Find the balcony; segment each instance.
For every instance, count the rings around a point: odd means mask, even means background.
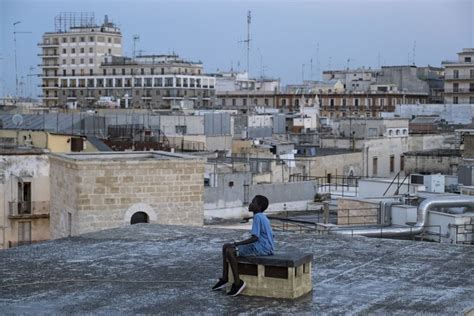
[[[451,89],[445,89],[444,93],[447,94],[474,94],[474,88],[461,88],[455,89],[457,88],[453,88]]]
[[[445,80],[461,81],[463,80],[474,81],[474,74],[473,76],[469,75],[460,75],[456,76],[452,75],[446,75],[445,78]]]
[[[38,67],[41,67],[45,69],[48,68],[58,68],[61,66],[58,64],[38,64]]]
[[[43,47],[58,47],[60,45],[58,40],[53,42],[41,42],[37,44],[38,46]]]
[[[49,53],[51,54],[37,54],[38,56],[44,58],[42,59],[47,58],[59,58],[60,55],[56,53],[57,54],[53,53]]]
[[[49,218],[50,206],[49,201],[38,201],[30,202],[32,201],[24,202],[12,201],[8,202],[9,206],[9,210],[8,219],[26,219],[45,218]]]

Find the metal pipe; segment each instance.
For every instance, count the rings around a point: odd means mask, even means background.
[[[466,207],[465,211],[470,210],[474,210],[474,196],[445,196],[439,197],[429,198],[423,201],[419,206],[417,210],[417,221],[414,226],[404,227],[368,228],[359,229],[355,228],[347,229],[340,227],[333,228],[328,231],[329,234],[351,235],[360,235],[368,237],[388,237],[411,236],[419,234],[422,232],[427,223],[428,211],[440,207],[446,208],[447,207]]]

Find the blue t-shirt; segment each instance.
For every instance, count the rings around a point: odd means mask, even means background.
[[[260,253],[263,255],[269,255],[273,254],[274,248],[273,234],[271,226],[269,221],[267,217],[262,213],[256,213],[253,219],[253,223],[251,233],[254,236],[258,237],[258,241],[253,244],[258,253]]]

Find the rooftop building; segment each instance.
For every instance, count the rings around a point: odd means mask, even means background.
[[[446,70],[444,85],[445,103],[460,104],[474,104],[474,48],[466,48],[458,53],[458,61],[443,61],[442,64]]]

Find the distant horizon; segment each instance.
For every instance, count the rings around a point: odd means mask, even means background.
[[[283,84],[298,84],[305,80],[321,80],[323,71],[365,68],[375,69],[384,66],[427,66],[440,67],[443,60],[456,60],[458,52],[465,48],[474,47],[474,1],[464,0],[376,1],[372,0],[354,1],[345,0],[329,1],[192,1],[157,1],[143,0],[133,1],[17,0],[2,0],[0,4],[0,74],[0,96],[15,95],[15,70],[13,36],[13,22],[22,21],[17,26],[17,46],[18,78],[25,83],[22,88],[24,96],[40,94],[40,79],[33,74],[40,73],[39,43],[44,32],[54,32],[54,17],[62,12],[93,12],[97,23],[102,23],[104,15],[120,27],[123,38],[123,56],[132,57],[134,33],[140,36],[136,50],[143,50],[143,55],[152,54],[160,55],[174,52],[183,58],[194,61],[202,61],[205,73],[215,73],[219,71],[245,71],[247,66],[245,40],[247,36],[247,10],[252,11],[251,30],[250,77],[261,77],[280,78]]]

